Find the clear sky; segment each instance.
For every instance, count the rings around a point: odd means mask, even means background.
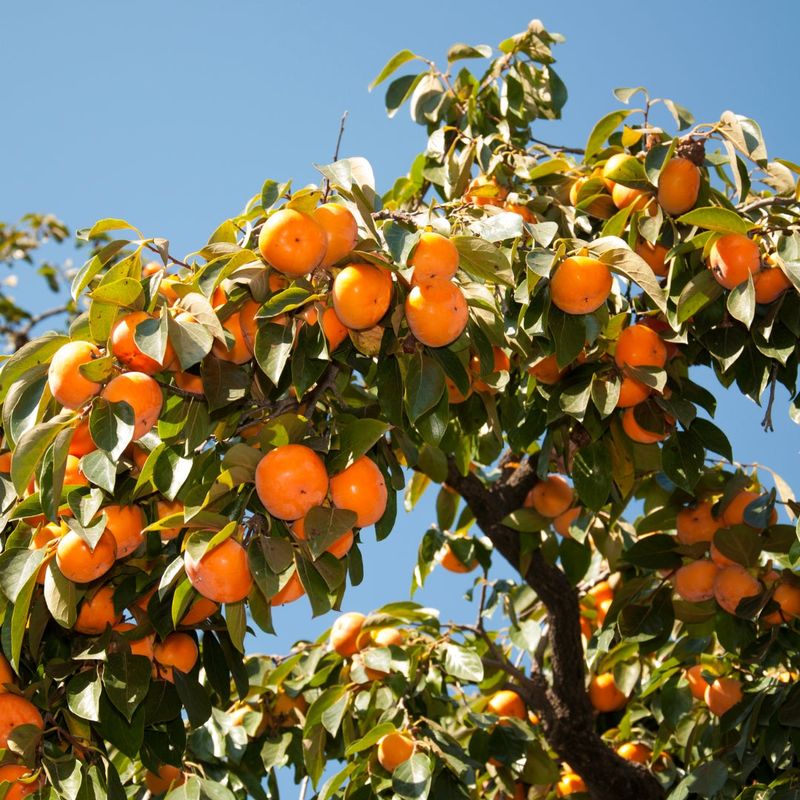
[[[441,62],[451,42],[495,44],[537,17],[568,40],[556,49],[557,69],[571,93],[562,122],[535,125],[535,136],[550,141],[582,146],[594,121],[616,106],[614,87],[646,85],[654,96],[667,96],[692,110],[698,120],[714,121],[727,108],[759,120],[771,155],[800,162],[800,116],[796,52],[800,5],[794,0],[776,0],[758,5],[740,0],[635,4],[602,4],[564,0],[557,3],[507,2],[283,2],[181,0],[114,3],[87,0],[69,3],[4,0],[0,68],[4,86],[0,136],[0,219],[9,222],[29,211],[53,211],[75,229],[103,217],[124,217],[148,234],[168,237],[177,256],[196,250],[220,221],[239,210],[266,178],[295,179],[297,186],[317,179],[312,164],[330,162],[342,111],[350,111],[341,155],[363,155],[373,163],[379,187],[387,188],[425,145],[424,130],[412,124],[405,109],[388,121],[383,108],[383,86],[369,95],[366,87],[392,53],[406,47]],[[366,609],[407,596],[418,540],[434,516],[430,499],[413,515],[402,517],[388,541],[375,544],[372,532],[365,532],[366,583],[346,596],[345,609]],[[786,392],[779,391],[778,432],[763,435],[758,424],[762,411],[731,393],[720,398],[719,420],[731,433],[739,460],[768,462],[790,480],[796,471],[800,430],[785,417]],[[331,616],[309,623],[309,605],[301,601],[276,613],[279,639],[259,636],[257,647],[275,653],[298,638],[316,635],[331,623]],[[418,598],[450,617],[468,618],[460,600],[470,579],[436,572]],[[17,290],[22,301],[43,303],[33,278]]]

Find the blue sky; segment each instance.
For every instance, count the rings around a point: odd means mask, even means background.
[[[0,57],[5,93],[0,131],[0,219],[9,222],[31,210],[55,212],[75,229],[109,216],[126,218],[150,235],[167,237],[178,257],[199,247],[220,221],[239,210],[266,178],[295,179],[295,186],[317,179],[312,164],[330,162],[342,111],[350,111],[341,155],[363,155],[372,162],[379,186],[387,188],[424,145],[425,135],[402,110],[393,121],[385,117],[382,87],[369,95],[367,85],[392,54],[403,47],[441,61],[453,42],[496,44],[537,16],[568,40],[556,49],[557,69],[571,93],[563,121],[535,126],[536,137],[582,146],[594,121],[616,106],[612,88],[642,85],[691,109],[699,120],[713,121],[727,108],[759,120],[771,155],[800,162],[796,45],[800,4],[785,0],[755,6],[741,0],[603,6],[570,0],[558,3],[488,2],[433,3],[410,0],[399,4],[182,0],[111,3],[94,0],[45,4],[8,0],[3,5],[4,41]],[[417,544],[433,515],[431,497],[414,515],[402,516],[388,541],[377,544],[371,532],[365,532],[366,583],[346,596],[345,609],[366,609],[407,596]],[[790,480],[797,462],[800,430],[785,417],[785,392],[780,391],[776,433],[768,436],[760,431],[761,411],[747,400],[720,391],[720,424],[733,432],[734,450],[741,461],[766,461]],[[279,640],[258,636],[257,648],[276,652],[302,636],[314,636],[330,624],[331,617],[309,623],[309,607],[302,601],[276,613]],[[450,617],[468,618],[460,600],[470,579],[436,572],[418,598]],[[29,304],[45,303],[33,278],[16,291]]]

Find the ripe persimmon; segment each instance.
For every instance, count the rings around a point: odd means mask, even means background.
[[[481,379],[481,364],[480,359],[477,355],[473,355],[470,360],[469,369],[474,378],[472,385],[476,391],[484,391],[495,392],[494,388]],[[492,376],[502,372],[508,372],[511,366],[509,356],[500,347],[492,346],[493,356]]]
[[[624,375],[620,384],[620,389],[618,399],[616,405],[617,408],[631,408],[645,401],[652,394],[652,389],[643,383],[628,375]]]
[[[199,596],[189,608],[181,619],[180,624],[187,627],[196,625],[204,621],[219,610],[219,605],[205,597]]]
[[[571,772],[565,772],[560,778],[556,787],[558,797],[567,797],[574,794],[587,792],[587,787],[584,781],[578,774]]]
[[[790,622],[794,619],[800,616],[800,588],[797,584],[788,582],[782,582],[777,585],[771,598],[774,602],[778,604],[779,609],[767,615],[762,618],[765,623],[769,625],[777,625]]]
[[[636,243],[635,251],[650,267],[657,277],[667,277],[669,270],[666,261],[666,255],[670,249],[659,243],[652,244],[642,238]]]
[[[327,341],[329,351],[333,353],[339,346],[348,337],[348,329],[339,318],[334,308],[328,307],[323,311],[322,318],[322,329]]]
[[[48,369],[48,386],[55,400],[64,407],[70,409],[77,409],[82,407],[102,389],[101,384],[85,378],[81,373],[79,367],[101,357],[100,349],[90,342],[80,341],[73,341],[65,344],[57,350],[53,356]]]
[[[23,725],[32,725],[44,731],[44,723],[41,713],[35,705],[22,696],[9,692],[0,693],[0,748],[7,748],[9,737],[16,728]]]
[[[656,211],[652,195],[648,192],[635,188],[629,187],[618,183],[614,185],[611,193],[613,202],[617,209],[632,207],[634,211],[641,211],[649,208],[650,215],[654,215]]]
[[[711,542],[716,532],[721,526],[721,522],[713,515],[713,503],[709,501],[701,501],[693,506],[681,509],[677,514],[676,521],[677,538],[681,544],[690,545],[700,542]]]
[[[200,375],[189,372],[180,371],[173,374],[173,379],[177,387],[186,392],[198,395],[200,397],[204,396],[205,392]]]
[[[328,474],[322,459],[307,446],[296,444],[287,444],[275,448],[267,453],[258,463],[255,475],[255,487],[261,501],[268,512],[274,517],[285,520],[297,520],[306,515],[310,509],[321,504],[327,495],[329,486]]]
[[[644,765],[649,764],[653,754],[651,748],[639,742],[625,742],[616,748],[616,753],[625,760]]]
[[[601,712],[609,712],[617,710],[623,707],[627,702],[627,697],[617,686],[613,674],[608,672],[597,675],[591,679],[589,687],[589,696],[592,706],[597,710]]]
[[[680,597],[688,602],[701,602],[709,599],[714,596],[714,589],[715,581],[719,568],[714,562],[706,559],[699,559],[683,566],[676,571],[674,578],[676,591]]]
[[[533,508],[543,516],[553,518],[565,512],[571,506],[574,496],[574,492],[572,488],[562,476],[555,474],[551,474],[536,484],[527,495],[524,502],[524,507]]]
[[[252,576],[250,572],[246,550],[235,539],[229,538],[196,559],[188,550],[184,552],[184,563],[187,576],[193,587],[203,596],[217,603],[234,603],[244,599],[249,594],[252,584]]]
[[[388,493],[383,474],[376,464],[368,456],[361,456],[347,468],[330,479],[330,490],[332,503],[336,508],[353,510],[357,514],[356,527],[364,527],[370,525],[380,520],[386,509]]]
[[[305,594],[305,590],[297,572],[295,570],[284,585],[270,600],[271,606],[278,606],[287,604],[296,601]]]
[[[563,537],[567,538],[571,538],[570,529],[571,525],[579,518],[582,512],[582,507],[577,507],[570,508],[558,515],[553,520],[553,526],[556,532]]]
[[[758,245],[746,236],[741,234],[725,234],[715,241],[710,250],[708,260],[708,266],[717,282],[725,288],[732,289],[747,280],[749,275],[753,275],[759,270],[761,261]]]
[[[761,592],[761,584],[742,565],[734,564],[718,570],[714,584],[714,596],[719,605],[731,614],[735,614],[738,606],[742,600],[758,596]]]
[[[606,265],[597,259],[583,256],[573,256],[562,261],[557,267],[550,280],[550,290],[552,303],[564,313],[575,315],[592,313],[605,303],[612,289],[613,281],[611,273]]]
[[[470,182],[464,195],[465,201],[479,207],[488,205],[498,207],[502,207],[504,201],[509,193],[508,188],[499,184],[496,179],[492,176],[479,175]]]
[[[65,533],[69,530],[65,522],[59,523],[48,523],[40,526],[33,535],[30,546],[33,549],[42,549],[46,547],[53,541],[57,540]],[[47,566],[46,561],[40,568],[37,578],[39,584],[44,584]]]
[[[6,657],[0,652],[0,691],[5,691],[5,687],[16,685],[17,681],[16,675],[12,668],[10,663]]]
[[[183,514],[184,510],[184,505],[181,501],[177,500],[170,501],[165,499],[159,499],[156,504],[158,518],[162,519],[179,514]],[[178,526],[159,530],[159,535],[162,541],[170,541],[178,537],[183,527],[179,525]]]
[[[663,441],[669,436],[669,429],[674,423],[665,417],[665,430],[661,433],[647,430],[641,426],[635,417],[634,407],[623,410],[622,418],[622,426],[625,433],[632,441],[643,444],[651,444]]]
[[[38,778],[34,779],[34,771],[25,766],[14,764],[6,764],[0,767],[0,786],[4,786],[3,800],[22,800],[43,788],[45,784],[45,778],[44,773],[40,773]]]
[[[110,340],[110,349],[117,360],[131,371],[144,373],[151,375],[173,367],[176,362],[176,355],[172,345],[168,342],[161,362],[144,353],[135,341],[135,330],[143,322],[154,317],[143,311],[134,311],[118,319],[112,328]]]
[[[567,370],[559,368],[556,354],[552,354],[542,358],[527,369],[528,374],[532,375],[540,383],[547,385],[552,385],[557,383],[563,376]]]
[[[659,205],[668,214],[676,216],[688,211],[696,204],[700,186],[701,174],[697,166],[690,160],[680,157],[675,157],[670,159],[661,171],[659,176],[657,197]]]
[[[351,549],[354,539],[352,530],[347,531],[329,547],[325,550],[338,558],[343,557]],[[301,518],[294,521],[290,527],[292,532],[299,540],[304,541],[307,539],[305,528],[305,519]]]
[[[314,217],[293,209],[286,208],[277,211],[270,215],[261,228],[258,240],[259,251],[264,259],[269,265],[288,276],[295,277],[306,275],[322,263],[327,251],[327,235],[324,228]]]
[[[487,712],[498,716],[502,718],[515,718],[523,720],[527,718],[527,708],[522,698],[515,692],[511,690],[498,690],[490,698],[486,707]]]
[[[592,597],[597,605],[605,601],[614,599],[614,590],[610,583],[606,580],[604,580],[599,582],[590,588],[587,593]]]
[[[466,394],[461,391],[453,380],[449,376],[445,376],[445,384],[448,396],[448,402],[451,404],[459,404],[464,402],[471,396],[473,391],[471,384],[469,387]]]
[[[636,160],[635,156],[623,152],[614,154],[606,161],[602,168],[601,177],[609,192],[613,191],[614,186],[617,186],[616,182],[609,177],[613,172],[627,163]]]
[[[370,636],[372,644],[379,647],[399,646],[403,644],[404,640],[404,635],[403,631],[396,628],[386,627],[387,628],[374,629],[370,631]]]
[[[468,320],[468,309],[466,300],[460,288],[451,281],[442,279],[429,280],[415,284],[407,296],[405,303],[405,313],[408,326],[412,333],[422,344],[436,348],[445,346],[456,340],[466,328]]]
[[[706,687],[704,697],[706,703],[711,713],[717,716],[721,716],[743,700],[741,683],[738,679],[727,677],[720,677]]]
[[[243,322],[240,312],[235,312],[226,318],[222,323],[223,328],[228,334],[226,346],[216,340],[212,347],[212,353],[219,359],[240,365],[247,363],[252,357],[252,352],[243,328]],[[253,334],[251,329],[249,335]],[[253,317],[253,326],[255,321]]]
[[[169,682],[174,682],[173,670],[176,669],[185,674],[192,670],[198,659],[198,648],[194,638],[187,633],[172,632],[163,641],[156,644],[154,648],[154,658],[158,677]]]
[[[685,671],[685,676],[689,684],[690,691],[693,697],[700,700],[704,700],[706,688],[710,685],[703,675],[703,671],[709,671],[701,664],[696,664]]]
[[[622,330],[617,341],[615,353],[615,362],[619,368],[644,366],[651,367],[663,367],[667,359],[666,347],[662,339],[656,331],[644,324],[639,323],[629,326]]]
[[[342,324],[351,330],[364,330],[374,327],[388,311],[391,301],[393,289],[393,282],[391,274],[388,270],[366,263],[353,263],[343,268],[335,277],[331,293],[334,309]]]
[[[523,221],[533,224],[537,222],[537,218],[535,214],[527,205],[520,203],[515,203],[506,201],[503,205],[503,209],[508,212],[517,214],[521,217]]]
[[[794,286],[789,279],[781,269],[777,267],[759,270],[754,276],[755,299],[758,304],[767,304],[773,302],[782,294]]]
[[[733,497],[723,510],[721,516],[722,524],[727,527],[744,524],[749,524],[745,518],[745,509],[752,503],[763,496],[757,492],[751,491],[741,491]],[[773,509],[770,524],[774,524],[777,518],[777,514]]]
[[[112,567],[116,558],[116,542],[112,534],[106,530],[101,535],[93,550],[79,534],[71,530],[62,536],[56,549],[56,559],[59,570],[67,579],[77,583],[88,583],[107,573]]]
[[[97,449],[97,447],[90,434],[88,417],[84,417],[75,427],[69,445],[68,454],[80,458]]]
[[[350,657],[360,650],[359,639],[366,616],[358,612],[347,612],[337,617],[331,629],[330,638],[331,648],[342,657]]]
[[[719,550],[714,541],[710,542],[710,548],[709,552],[711,560],[720,568],[738,564],[735,560],[731,559],[726,556]]]
[[[117,547],[117,558],[121,559],[131,554],[141,545],[144,540],[143,530],[147,523],[143,511],[139,506],[129,505],[125,506],[111,505],[102,509],[107,518],[106,529],[114,537]]]
[[[451,572],[463,574],[469,573],[478,566],[478,562],[474,558],[468,565],[461,561],[449,544],[446,544],[442,552],[436,556],[438,563],[445,569]]]
[[[80,463],[80,459],[74,455],[68,454],[66,460],[64,478],[63,482],[64,486],[84,486],[89,485],[89,481],[83,472]]]
[[[134,416],[134,428],[133,439],[137,440],[150,431],[157,421],[162,407],[163,400],[160,386],[153,378],[142,372],[133,371],[121,374],[111,380],[106,386],[101,395],[105,399],[112,402],[126,402],[131,406]]]
[[[459,262],[459,254],[455,246],[448,238],[435,232],[426,231],[421,233],[420,239],[413,251],[407,265],[414,268],[414,280],[418,283],[439,279],[450,279],[456,274]]]
[[[332,266],[341,260],[352,251],[358,240],[358,228],[356,220],[352,213],[343,204],[330,202],[315,208],[312,217],[325,230],[327,241],[326,252],[319,266],[327,268]]]
[[[415,750],[415,744],[412,738],[402,733],[397,732],[384,735],[379,739],[378,744],[377,758],[382,767],[387,771],[391,773],[401,764],[407,761],[413,754]]]
[[[110,585],[104,585],[90,597],[86,597],[81,604],[74,627],[76,632],[88,635],[97,635],[103,633],[108,625],[113,626],[120,622],[122,615],[121,611],[116,610],[114,604],[114,587]]]
[[[180,768],[169,764],[161,764],[155,773],[147,769],[145,775],[145,787],[154,795],[164,794],[174,788],[183,785],[186,780],[186,776]]]
[[[113,630],[120,635],[128,644],[131,654],[145,657],[152,661],[154,657],[154,646],[155,634],[150,634],[138,635],[134,637],[129,634],[138,627],[131,623],[124,622],[113,626]]]

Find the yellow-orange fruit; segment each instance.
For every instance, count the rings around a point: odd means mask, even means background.
[[[331,292],[334,310],[342,324],[353,330],[364,330],[374,327],[386,313],[390,306],[393,288],[393,281],[389,271],[367,263],[354,263],[345,267],[336,275]]]
[[[177,387],[184,391],[192,393],[203,397],[205,393],[201,377],[193,373],[187,372],[177,372],[172,376]]]
[[[228,345],[223,345],[220,341],[215,341],[212,347],[212,353],[219,359],[240,365],[249,362],[252,357],[252,352],[243,328],[243,322],[240,312],[235,312],[222,322],[222,327],[232,338],[228,338]],[[252,323],[255,324],[254,317]]]
[[[379,647],[399,646],[403,644],[404,640],[404,636],[403,631],[395,628],[388,627],[375,630],[371,632],[371,639],[373,644]]]
[[[477,560],[473,559],[468,565],[460,560],[449,544],[446,544],[444,549],[441,554],[437,555],[437,560],[444,569],[456,573],[465,574],[470,572],[476,568],[478,564]]]
[[[760,254],[759,249],[755,242],[741,234],[726,234],[715,241],[710,250],[708,261],[708,266],[717,282],[725,288],[732,289],[747,280],[749,275],[755,274],[760,267]]]
[[[617,184],[609,176],[613,171],[622,166],[627,162],[636,160],[635,157],[627,153],[616,153],[607,160],[603,166],[602,171],[602,179],[610,193]]]
[[[557,785],[556,789],[558,797],[567,797],[574,794],[587,792],[587,788],[583,779],[575,773],[569,772],[562,775]]]
[[[641,238],[636,244],[635,251],[650,267],[657,277],[667,277],[669,269],[666,263],[666,255],[670,249],[658,243],[652,244]]]
[[[90,434],[88,417],[84,417],[77,425],[74,430],[69,446],[68,454],[80,458],[97,449],[97,445],[94,442]]]
[[[691,209],[696,204],[700,186],[701,174],[697,166],[691,161],[685,158],[677,157],[670,159],[659,175],[657,198],[659,204],[664,211],[671,215],[680,215]]]
[[[609,712],[617,710],[623,707],[627,702],[627,698],[625,694],[619,690],[615,682],[613,673],[602,673],[592,678],[589,687],[589,696],[592,706],[597,710],[601,712]]]
[[[97,635],[103,633],[108,625],[113,626],[120,622],[122,615],[121,611],[116,610],[114,604],[114,587],[109,584],[100,588],[93,596],[85,598],[80,607],[74,627],[75,631],[88,635]]]
[[[262,226],[259,235],[258,244],[261,255],[268,264],[288,276],[297,277],[307,274],[320,265],[327,251],[327,235],[324,228],[312,217],[293,209],[282,209],[272,214]]]
[[[628,761],[644,765],[648,764],[652,758],[652,750],[644,744],[636,742],[625,742],[616,749],[617,754],[622,758]]]
[[[652,216],[655,212],[655,207],[652,203],[652,195],[645,191],[627,186],[618,183],[614,185],[611,195],[613,202],[617,209],[622,209],[631,206],[634,211],[642,211],[650,207],[649,212]]]
[[[495,178],[483,175],[479,175],[471,181],[464,195],[464,200],[476,206],[489,206],[501,207],[509,192],[508,188],[499,184]]]
[[[793,284],[780,268],[774,267],[769,269],[762,269],[754,275],[754,285],[756,302],[760,304],[765,304],[773,302],[782,294],[786,291],[792,288]]]
[[[521,697],[515,692],[511,690],[499,690],[492,695],[487,704],[486,708],[487,712],[505,718],[515,718],[523,720],[527,718],[527,708]]]
[[[160,363],[142,351],[135,340],[135,331],[142,322],[154,318],[149,314],[143,311],[134,311],[117,320],[112,329],[110,340],[110,348],[116,359],[131,371],[145,373],[149,375],[155,374],[169,368],[175,363],[176,355],[172,346],[168,341],[163,359]]]
[[[351,465],[330,479],[331,500],[336,508],[353,510],[357,514],[356,527],[363,527],[376,523],[383,515],[387,506],[388,492],[383,475],[375,463],[366,456],[361,456]]]
[[[720,568],[722,568],[738,564],[735,560],[731,559],[724,555],[722,553],[717,547],[713,540],[710,545],[710,559]]]
[[[154,659],[156,663],[158,677],[170,682],[174,682],[173,671],[175,669],[185,674],[192,670],[198,659],[198,647],[193,637],[185,633],[179,632],[172,632],[163,641],[156,644],[154,648]]]
[[[721,716],[738,704],[743,699],[743,695],[740,681],[734,678],[723,677],[717,679],[706,687],[704,698],[712,714],[717,716]]]
[[[259,326],[256,316],[262,305],[254,300],[248,299],[242,306],[237,314],[238,318],[238,324],[245,347],[251,356],[254,354],[255,341]],[[233,328],[227,329],[233,332]],[[247,359],[240,363],[245,363]],[[235,346],[232,350],[236,350]]]
[[[270,600],[271,606],[278,606],[287,604],[295,601],[305,594],[305,590],[297,572],[295,570],[286,583]]]
[[[466,394],[463,393],[449,376],[445,376],[445,384],[448,396],[448,400],[450,404],[459,404],[465,402],[472,394],[472,386],[469,387]]]
[[[678,512],[676,520],[677,538],[681,544],[690,545],[700,542],[711,542],[716,532],[721,526],[721,522],[713,514],[713,504],[709,501],[702,501],[691,507],[685,508]]]
[[[274,517],[285,520],[295,520],[305,516],[310,509],[321,504],[327,495],[329,486],[328,473],[322,460],[313,450],[303,445],[287,443],[268,452],[257,465],[255,477],[255,487],[261,501],[268,512]]]
[[[133,410],[134,418],[134,430],[133,437],[136,441],[150,431],[157,421],[162,407],[163,400],[160,386],[152,377],[141,372],[126,372],[112,379],[106,386],[101,396],[111,402],[127,402]]]
[[[8,685],[16,685],[17,681],[17,677],[8,660],[1,652],[0,655],[0,687],[5,687]]]
[[[625,375],[622,379],[620,386],[620,390],[616,406],[618,408],[631,408],[643,402],[650,396],[652,392],[651,388],[632,377]]]
[[[571,506],[574,496],[574,492],[572,488],[562,476],[553,473],[545,479],[537,483],[529,492],[524,502],[524,507],[532,507],[543,516],[554,518],[565,512]]]
[[[425,231],[421,234],[420,239],[407,264],[414,269],[414,278],[416,282],[424,282],[430,280],[452,278],[457,272],[459,260],[459,254],[454,244],[446,237],[434,232]]]
[[[354,540],[354,536],[352,530],[347,531],[331,545],[325,550],[338,558],[340,558],[347,554],[352,547]],[[299,540],[306,541],[305,524],[304,517],[292,522],[291,530]]]
[[[608,581],[604,580],[594,585],[587,593],[589,595],[593,598],[596,604],[599,604],[607,600],[614,600],[614,589]]]
[[[145,773],[145,784],[147,789],[154,795],[164,794],[170,790],[185,783],[186,777],[180,768],[167,764],[162,764],[158,769],[157,774],[149,770]]]
[[[415,285],[406,297],[405,312],[407,323],[413,335],[422,343],[431,347],[443,347],[455,341],[466,328],[468,320],[468,309],[466,300],[460,288],[449,280],[427,280]]]
[[[327,248],[320,265],[325,268],[330,267],[342,259],[352,251],[358,240],[358,227],[355,217],[344,205],[336,203],[325,203],[314,210],[313,215],[314,220],[324,229],[327,239]]]
[[[554,353],[543,358],[527,369],[527,372],[534,377],[540,383],[547,385],[552,385],[558,382],[567,370],[558,368],[557,358]]]
[[[474,379],[472,384],[476,392],[484,391],[495,392],[494,388],[481,379],[481,363],[478,355],[473,355],[470,360],[469,369]],[[510,360],[508,355],[499,347],[493,345],[493,357],[492,376],[502,372],[508,372],[510,369]]]
[[[4,789],[3,800],[22,800],[45,786],[45,778],[43,772],[34,780],[34,771],[25,766],[14,764],[7,764],[0,767],[0,784]]]
[[[113,626],[113,630],[120,635],[128,644],[131,654],[145,657],[152,661],[154,657],[154,634],[146,634],[133,638],[126,635],[135,630],[137,626],[131,623],[123,622]]]
[[[47,547],[49,543],[60,538],[65,533],[69,530],[65,523],[48,523],[38,528],[32,538],[30,546],[33,549],[42,549]],[[47,567],[47,562],[41,565],[37,578],[37,583],[43,586],[45,579]]]
[[[505,202],[503,206],[504,210],[508,212],[517,214],[522,218],[524,222],[533,223],[537,223],[537,218],[535,214],[528,206],[519,203]]]
[[[67,579],[77,583],[88,583],[100,577],[109,571],[113,565],[116,558],[116,543],[113,537],[108,531],[103,531],[93,551],[79,534],[71,530],[62,536],[56,550],[56,560],[60,571]]]
[[[734,496],[722,512],[722,524],[727,527],[744,524],[748,524],[745,519],[745,511],[748,506],[762,496],[758,492],[748,491],[741,491]],[[773,508],[772,518],[769,523],[773,525],[777,518],[777,515]]]
[[[622,420],[623,430],[630,439],[638,443],[645,444],[651,444],[663,441],[669,436],[669,425],[662,434],[654,431],[649,431],[643,428],[638,422],[635,417],[634,408],[628,408],[623,411]],[[669,420],[664,421],[669,422]]]
[[[205,597],[200,596],[189,608],[180,621],[180,624],[184,626],[194,626],[204,621],[219,610],[219,605]]]
[[[693,697],[700,700],[704,700],[706,688],[710,685],[703,675],[703,671],[707,671],[702,664],[696,664],[685,671],[685,676],[689,684],[690,691]]]
[[[131,505],[125,506],[112,505],[106,507],[102,510],[107,516],[106,529],[114,537],[117,547],[117,558],[121,559],[131,554],[141,545],[144,540],[143,530],[147,523],[141,507]]]
[[[68,454],[66,460],[64,478],[64,486],[70,486],[89,485],[88,479],[83,472],[80,465],[80,459],[76,456]]]
[[[735,614],[738,606],[742,600],[760,595],[762,585],[743,567],[737,564],[733,564],[719,570],[714,583],[714,595],[719,605],[731,614]]]
[[[334,308],[330,307],[325,309],[322,315],[322,329],[327,341],[329,350],[331,352],[335,351],[339,346],[348,336],[348,329],[339,318]]]
[[[193,557],[188,550],[184,554],[184,563],[187,576],[195,589],[206,598],[217,603],[234,603],[244,599],[249,594],[252,584],[252,577],[249,568],[246,550],[234,539],[228,538],[211,550],[206,552],[199,558]]]
[[[778,604],[779,609],[763,617],[763,621],[770,625],[776,625],[789,622],[800,616],[800,587],[794,583],[782,582],[775,589],[771,599]]]
[[[333,650],[343,657],[350,657],[360,650],[359,639],[366,616],[358,612],[347,612],[339,616],[335,621],[332,627],[330,637],[330,643]]]
[[[613,279],[607,266],[597,259],[581,256],[573,256],[562,261],[557,267],[550,280],[550,290],[552,303],[564,313],[576,315],[592,313],[605,303],[612,289]]]
[[[0,748],[7,748],[9,737],[16,728],[23,725],[32,725],[42,730],[44,729],[44,721],[37,707],[24,697],[8,692],[0,693]]]
[[[76,341],[66,343],[55,352],[48,369],[48,385],[53,396],[58,403],[67,409],[77,409],[82,407],[102,389],[101,384],[87,379],[80,372],[79,367],[101,357],[101,352],[94,344],[87,342]]]
[[[377,757],[379,762],[384,769],[391,773],[401,764],[408,760],[413,754],[415,750],[415,743],[410,737],[400,733],[390,733],[380,738],[378,742],[378,753]]]
[[[0,473],[9,474],[11,470],[12,457],[12,453],[9,451],[5,451],[7,452],[0,453]]]
[[[701,602],[709,599],[714,596],[714,589],[715,579],[719,570],[716,564],[709,560],[700,559],[683,566],[675,572],[675,588],[680,597],[689,602]]]
[[[159,520],[178,514],[183,514],[184,509],[184,505],[181,501],[177,500],[172,501],[161,499],[157,501],[156,507]],[[178,537],[182,529],[181,525],[172,528],[160,529],[159,534],[162,541],[170,541]]]
[[[573,522],[579,518],[582,512],[582,507],[574,507],[568,509],[555,517],[553,521],[553,526],[557,533],[563,537],[570,538],[570,528]]]
[[[646,325],[640,323],[629,326],[622,331],[617,341],[615,353],[615,362],[619,368],[644,366],[653,367],[663,367],[667,359],[666,346],[658,333]]]

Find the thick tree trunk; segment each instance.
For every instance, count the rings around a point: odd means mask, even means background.
[[[523,577],[547,608],[552,679],[550,683],[541,675],[534,674],[519,685],[520,693],[540,716],[547,741],[564,761],[585,781],[591,797],[600,800],[664,800],[664,790],[646,769],[622,759],[595,732],[593,712],[585,687],[585,659],[579,625],[580,612],[577,594],[562,571],[545,560],[539,551],[532,554],[529,566]],[[500,522],[510,513],[521,506],[527,493],[537,480],[531,462],[526,462],[487,488],[475,475],[462,476],[451,461],[447,483],[458,491],[471,508],[480,527],[490,539],[498,552],[515,568],[520,569],[520,537],[517,533]]]

